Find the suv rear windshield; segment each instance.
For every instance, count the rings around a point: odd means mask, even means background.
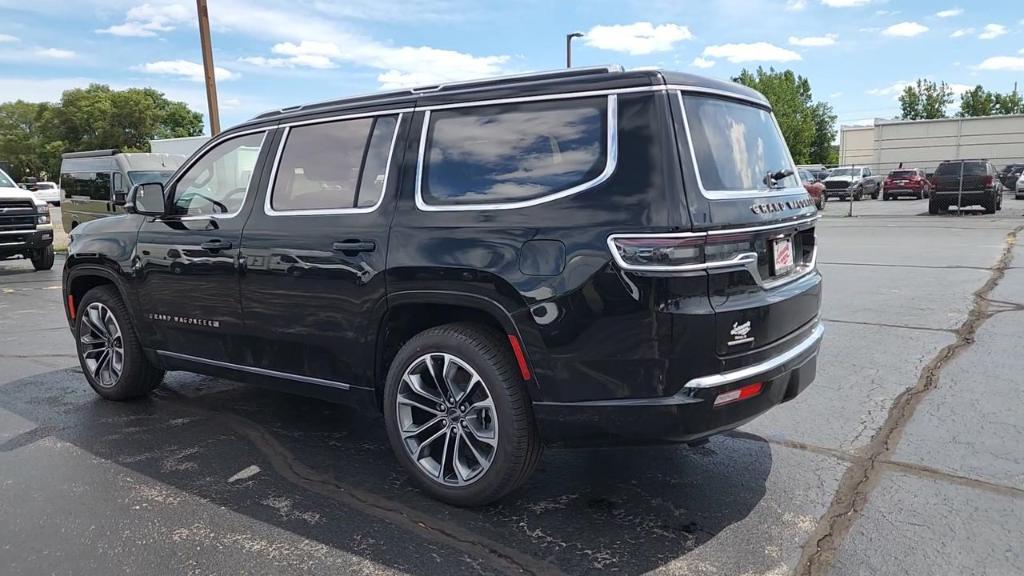
[[[767,190],[766,174],[794,168],[787,147],[770,112],[762,108],[704,95],[684,94],[682,98],[688,130],[701,186],[708,192],[746,192]],[[777,182],[776,187],[799,187],[800,183],[795,174]]]
[[[961,165],[963,165],[963,171],[964,175],[970,175],[974,176],[987,174],[987,168],[985,163],[981,162],[949,162],[940,164],[935,173],[936,176],[960,176]]]
[[[893,172],[889,175],[893,178],[900,178],[902,179],[911,178],[918,175],[917,171],[911,170],[898,170]]]

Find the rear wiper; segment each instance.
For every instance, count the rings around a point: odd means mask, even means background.
[[[773,173],[772,171],[767,172],[762,182],[769,188],[782,188],[783,186],[779,184],[779,181],[784,180],[795,173],[792,169],[784,169]]]

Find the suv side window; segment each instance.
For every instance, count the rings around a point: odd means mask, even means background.
[[[430,111],[426,123],[419,180],[419,199],[428,206],[474,205],[512,203],[533,200],[588,185],[605,173],[609,163],[608,136],[611,99],[604,97],[467,107]]]
[[[383,194],[389,158],[398,121],[398,116],[379,116],[292,127],[288,131],[268,202],[269,212],[328,210],[372,209],[377,205]]]
[[[180,177],[175,186],[174,197],[175,212],[181,216],[204,215],[234,215],[242,208],[265,135],[261,132],[235,137],[221,142],[209,150]]]

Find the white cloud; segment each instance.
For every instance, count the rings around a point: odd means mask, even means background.
[[[984,28],[981,34],[979,34],[978,38],[984,40],[989,40],[994,39],[1007,33],[1007,29],[1004,25],[996,24],[987,24]]]
[[[964,29],[959,29],[953,32],[950,36],[952,38],[958,38],[966,36],[975,32],[975,28],[962,28]]]
[[[6,34],[0,34],[0,43],[14,43],[19,41],[19,38],[15,36]]]
[[[900,13],[900,11],[894,10],[876,10],[875,13],[876,16],[889,16],[896,15]]]
[[[694,38],[688,27],[674,24],[666,24],[655,26],[649,22],[637,22],[632,24],[602,26],[595,26],[586,33],[583,39],[587,46],[601,49],[627,53],[631,55],[644,55],[656,52],[671,51],[676,43]]]
[[[970,85],[954,83],[946,85],[950,88],[954,96],[958,97],[974,88],[974,86]]]
[[[77,54],[73,51],[54,48],[39,48],[34,51],[34,54],[40,57],[50,59],[64,60],[76,58]]]
[[[786,6],[786,10],[795,11],[801,11],[805,9],[807,5],[807,0],[787,0]]]
[[[989,57],[976,67],[981,70],[994,71],[1013,71],[1024,72],[1024,57],[1002,56]],[[1021,54],[1024,54],[1022,50]]]
[[[805,47],[818,47],[831,46],[836,44],[837,34],[830,33],[823,36],[799,37],[791,36],[787,39],[790,45]]]
[[[903,81],[899,81],[885,87],[871,89],[867,91],[867,94],[879,96],[897,96],[902,93],[905,88],[909,86],[914,86],[914,82]]]
[[[963,9],[956,8],[954,9],[948,9],[937,12],[935,16],[939,18],[946,18],[958,16],[964,12]]]
[[[127,37],[154,37],[160,32],[173,31],[178,24],[194,22],[196,18],[195,9],[184,4],[151,4],[147,3],[130,8],[126,14],[124,23],[96,30],[96,33]]]
[[[840,8],[864,6],[872,2],[874,0],[821,0],[821,4],[831,7]]]
[[[839,91],[841,92],[836,92],[829,94],[829,98],[832,99],[838,98],[842,96],[843,96],[843,92]]]
[[[706,47],[702,53],[703,57],[723,58],[732,63],[757,62],[784,62],[802,60],[799,53],[764,42],[755,43],[714,45]]]
[[[707,69],[712,67],[715,65],[715,61],[703,58],[698,56],[691,62],[691,66],[703,69]]]
[[[927,32],[930,28],[916,22],[902,22],[888,27],[882,31],[882,34],[892,37],[913,37]]]
[[[204,81],[204,69],[202,64],[185,60],[174,60],[170,61],[161,61],[145,63],[137,69],[145,73],[175,76],[181,77],[191,81],[200,82]],[[215,67],[215,73],[217,81],[226,81],[236,79],[240,76],[236,73],[220,67]]]

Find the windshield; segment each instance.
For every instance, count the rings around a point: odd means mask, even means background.
[[[985,164],[980,162],[951,162],[941,164],[937,169],[935,174],[945,176],[959,176],[961,171],[961,166],[963,166],[963,173],[966,175],[983,175],[987,172]]]
[[[173,173],[173,171],[129,171],[128,175],[132,185],[137,185],[149,183],[158,183],[165,184]]]
[[[809,171],[805,170],[799,170],[799,176],[802,181],[807,182],[813,182],[815,178]]]
[[[703,95],[685,94],[682,98],[696,166],[702,186],[708,192],[735,192],[764,190],[768,188],[766,174],[794,169],[787,147],[769,111],[758,107]],[[781,188],[801,186],[797,176],[793,174],[776,182],[775,187]]]
[[[900,178],[902,179],[911,178],[917,175],[916,171],[908,170],[904,170],[902,171],[895,171],[891,172],[890,177],[895,178]]]
[[[11,178],[4,172],[0,171],[0,187],[7,187],[12,188],[17,187]]]
[[[831,171],[830,177],[841,176],[858,176],[860,173],[860,169],[850,168],[836,168]]]

